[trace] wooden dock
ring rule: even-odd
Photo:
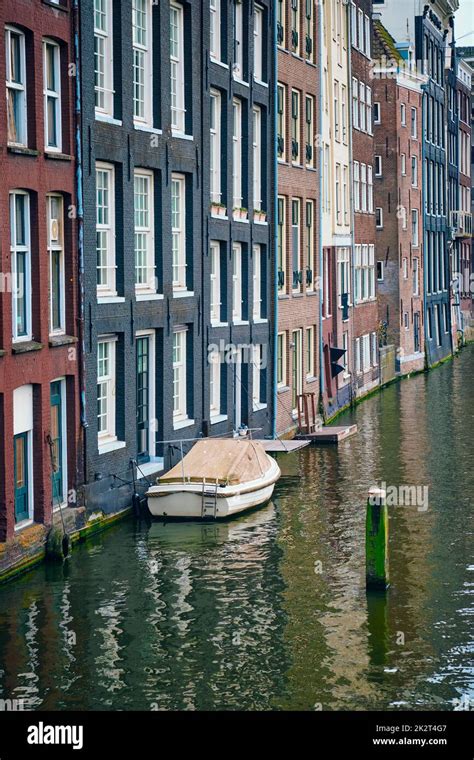
[[[342,426],[324,426],[314,432],[307,434],[301,434],[297,435],[297,440],[315,444],[326,443],[337,444],[351,436],[357,433],[357,425]]]

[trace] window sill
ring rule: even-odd
[[[59,10],[65,13],[69,13],[69,8],[63,4],[56,2],[52,2],[52,0],[42,0],[42,3],[56,10]]]
[[[280,393],[285,393],[290,391],[290,387],[286,385],[282,385],[277,387],[277,392]]]
[[[267,408],[267,404],[258,402],[257,404],[253,404],[252,406],[252,410],[253,412],[257,412],[263,410]]]
[[[102,296],[98,295],[97,298],[97,303],[100,304],[125,303],[125,297],[119,296],[106,295]]]
[[[164,300],[164,294],[153,292],[148,293],[136,293],[135,296],[137,302],[144,302],[149,301]]]
[[[211,321],[211,328],[215,328],[228,327],[230,323],[226,322],[219,322]]]
[[[23,342],[17,342],[12,344],[12,354],[19,354],[28,352],[41,350],[43,348],[43,344],[32,340],[28,340]]]
[[[107,453],[127,447],[126,446],[126,441],[121,441],[116,440],[109,442],[100,444],[99,442],[98,451],[99,455]]]
[[[173,430],[179,430],[194,425],[195,421],[194,419],[193,419],[186,418],[181,420],[175,421],[173,423]]]
[[[69,155],[70,154],[65,154],[60,151],[54,151],[45,149],[44,153],[45,159],[50,159],[64,161],[69,162],[73,160],[73,156]]]
[[[162,130],[158,128],[156,128],[150,125],[134,122],[134,129],[138,131],[140,131],[151,134],[162,135]]]
[[[173,290],[173,298],[178,298],[193,297],[194,295],[194,291],[182,290]]]
[[[210,62],[223,68],[227,70],[229,69],[229,65],[215,57],[211,54],[210,55]]]
[[[16,532],[18,532],[28,527],[32,526],[34,522],[33,519],[29,518],[20,522],[15,525],[14,530]]]
[[[114,117],[107,114],[103,114],[96,111],[95,114],[95,120],[101,122],[117,126],[122,126],[122,120],[116,119]]]
[[[248,218],[244,219],[234,216],[233,217],[233,221],[239,223],[249,224],[249,220]]]
[[[253,79],[254,79],[254,83],[258,85],[268,89],[269,85],[265,82],[261,80],[254,76]]]
[[[234,73],[233,73],[232,77],[235,82],[240,84],[246,87],[249,87],[249,83],[242,79]]]
[[[193,141],[195,136],[186,134],[187,133],[172,130],[171,133],[173,138],[183,139],[184,140]]]
[[[249,321],[247,320],[233,320],[232,323],[235,326],[247,326],[249,325]]]
[[[77,337],[64,334],[51,334],[49,337],[49,346],[52,347],[73,344],[79,342]]]
[[[220,415],[215,415],[210,417],[210,424],[213,425],[223,422],[228,420],[228,415],[226,414],[218,414]]]
[[[316,377],[318,376],[306,376],[306,382],[307,384],[311,384],[316,382],[318,378]]]
[[[264,221],[256,220],[254,218],[253,222],[254,224],[262,226],[268,226],[268,222],[266,221]]]
[[[254,317],[253,319],[253,323],[256,324],[266,324],[268,323],[268,319],[259,317]]]
[[[7,145],[7,152],[18,155],[22,155],[30,157],[38,157],[41,153],[37,150],[31,149],[25,146],[15,145]]]
[[[228,221],[229,219],[228,215],[223,215],[211,213],[211,215],[210,215],[212,219],[219,219],[224,221]]]

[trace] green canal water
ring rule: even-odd
[[[273,504],[226,524],[153,524],[149,527],[127,521],[76,549],[64,566],[42,566],[0,589],[0,699],[23,698],[31,709],[196,710],[208,709],[287,710],[453,709],[453,699],[474,700],[474,634],[473,477],[474,351],[471,347],[451,363],[392,387],[364,403],[343,420],[357,422],[360,432],[337,448],[310,448],[281,460],[285,475],[276,488]],[[390,506],[390,564],[392,585],[387,594],[367,596],[365,589],[364,542],[365,499],[368,486],[382,483],[428,486],[428,508]]]

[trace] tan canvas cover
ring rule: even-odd
[[[202,482],[205,477],[206,482],[235,485],[260,478],[270,467],[271,463],[262,445],[258,442],[250,440],[230,439],[205,439],[196,442],[190,452],[176,465],[167,473],[159,478],[159,482],[183,482],[183,466],[185,481]]]

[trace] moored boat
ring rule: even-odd
[[[224,519],[270,501],[275,483],[280,476],[280,470],[276,461],[267,455],[261,443],[247,439],[204,439],[196,442],[189,453],[167,473],[159,478],[156,484],[147,491],[148,505],[151,515],[155,517],[175,518]]]

